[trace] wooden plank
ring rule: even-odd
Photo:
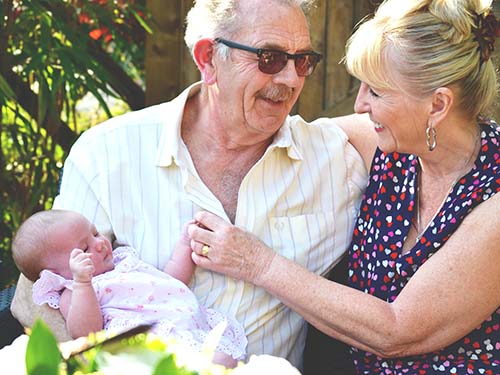
[[[349,95],[349,91],[351,87],[351,78],[341,61],[345,54],[345,45],[350,35],[353,24],[353,11],[352,0],[339,0],[337,1],[331,1],[328,12],[325,16],[328,24],[326,36],[328,58],[327,61],[327,70],[325,88],[326,101],[327,105],[325,109],[333,106],[338,102],[343,100]]]
[[[320,113],[317,117],[336,117],[354,113],[354,103],[356,98],[357,90],[359,86],[356,85],[351,88],[344,98],[336,102],[331,106]]]
[[[307,77],[305,85],[297,103],[294,108],[294,112],[298,113],[307,120],[312,120],[324,109],[324,86],[326,70],[325,67],[325,59],[318,64],[315,71],[311,76]],[[331,0],[317,2],[317,7],[311,11],[310,18],[311,41],[314,49],[320,52],[325,56],[327,46],[324,39],[325,29],[325,16],[328,4]]]
[[[146,43],[145,67],[146,71],[146,105],[155,104],[170,99],[177,91],[180,83],[177,78],[180,76],[179,61],[180,54],[179,43],[179,33],[178,33],[180,21],[178,12],[180,3],[178,0],[173,0],[166,2],[159,0],[147,0],[146,4],[155,21],[153,27],[154,33],[148,36]]]
[[[183,27],[178,31],[181,35],[181,53],[182,55],[180,63],[181,67],[181,85],[182,87],[179,92],[185,87],[191,84],[200,80],[201,76],[199,71],[191,55],[191,54],[184,41],[184,36],[186,24],[186,17],[188,12],[193,5],[194,1],[192,0],[186,0],[182,2],[181,13],[182,23]]]

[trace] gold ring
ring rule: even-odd
[[[211,248],[207,245],[203,245],[202,249],[201,254],[206,257],[208,256],[210,249]]]

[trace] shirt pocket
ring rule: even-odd
[[[334,260],[334,217],[333,212],[322,212],[318,213],[287,217],[270,217],[270,227],[272,244],[272,248],[281,255],[313,271],[323,272]]]

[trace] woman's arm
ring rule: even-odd
[[[334,122],[345,132],[350,142],[363,158],[366,167],[369,172],[371,165],[377,145],[377,136],[374,129],[374,125],[367,114],[353,114],[334,118]]]
[[[439,349],[453,343],[476,327],[497,309],[500,303],[500,193],[473,210],[445,245],[418,270],[394,302],[388,303],[378,298],[325,279],[312,273],[291,261],[278,255],[255,237],[207,212],[199,212],[195,218],[211,231],[190,225],[189,233],[195,241],[193,259],[197,265],[250,282],[262,287],[289,306],[322,331],[349,344],[384,357],[396,357],[424,353]],[[208,257],[200,256],[202,243],[210,244],[211,249]]]
[[[94,271],[94,266],[89,254],[84,252],[80,249],[75,249],[71,252],[70,259],[70,267],[73,274],[73,291],[66,289],[64,290],[60,300],[60,309],[62,314],[66,321],[66,326],[71,337],[75,338],[88,335],[89,333],[98,331],[103,329],[103,318],[99,303],[91,282]]]

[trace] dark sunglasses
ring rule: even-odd
[[[311,75],[313,72],[317,64],[322,58],[321,54],[313,51],[294,54],[290,54],[283,51],[267,49],[255,48],[247,46],[221,38],[217,38],[213,41],[226,45],[228,47],[255,53],[258,58],[258,67],[260,71],[266,74],[275,74],[284,69],[289,59],[294,60],[297,75],[302,77]]]

